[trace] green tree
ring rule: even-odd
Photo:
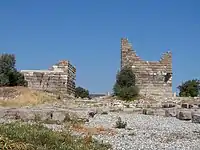
[[[183,83],[179,86],[178,85],[179,92],[179,96],[184,97],[195,97],[199,95],[200,93],[199,94],[200,90],[200,80],[194,79],[193,80],[189,80]]]
[[[138,95],[139,91],[138,87],[135,84],[135,75],[132,70],[132,69],[128,67],[123,67],[121,71],[117,73],[116,80],[116,82],[113,88],[114,95],[119,97],[123,99],[124,100],[130,100]]]
[[[79,86],[80,87],[76,87],[75,92],[75,97],[78,98],[78,97],[85,98],[89,98],[89,91]]]
[[[15,55],[11,54],[4,54],[0,55],[0,86],[26,86],[27,84],[27,83],[24,79],[24,77],[20,72],[19,73],[15,67],[16,62]]]

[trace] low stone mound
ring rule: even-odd
[[[18,120],[28,122],[28,121],[37,122],[42,122],[46,123],[55,124],[66,122],[75,121],[79,122],[83,122],[87,121],[86,118],[74,112],[69,110],[57,109],[48,109],[50,108],[39,109],[33,108],[35,109],[17,108],[8,108],[10,109],[3,108],[5,109],[0,109],[0,119],[9,120]]]
[[[193,109],[177,108],[144,108],[142,112],[142,114],[147,115],[161,116],[166,117],[175,117],[180,120],[191,121],[194,123],[200,123],[200,109]]]

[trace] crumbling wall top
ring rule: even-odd
[[[133,48],[131,44],[129,43],[127,38],[122,38],[121,41],[121,68],[128,66],[132,68],[136,76],[136,86],[137,84],[140,90],[140,93],[146,95],[146,94],[157,95],[172,95],[172,54],[170,51],[163,53],[159,61],[146,61],[137,56],[136,52]]]
[[[131,57],[136,60],[140,61],[144,63],[165,63],[169,62],[168,63],[172,61],[172,52],[170,51],[164,52],[161,56],[159,60],[155,61],[147,61],[143,59],[139,56],[138,56],[136,52],[133,48],[132,44],[128,41],[128,38],[121,38],[121,52],[125,54],[127,57],[127,53],[129,57]]]

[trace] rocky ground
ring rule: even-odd
[[[89,119],[89,122],[85,123],[84,128],[88,128],[87,132],[91,133],[92,137],[98,140],[103,142],[112,144],[114,150],[163,150],[161,149],[170,150],[200,150],[200,124],[196,124],[189,121],[182,121],[175,118],[158,116],[147,115],[132,113],[133,114],[111,112],[107,114],[97,114],[92,118]],[[124,129],[118,129],[114,127],[118,117],[122,117],[122,121],[127,121],[127,127]],[[54,130],[61,131],[64,127],[63,125],[53,124],[46,124],[44,125]],[[74,135],[84,135],[84,130],[74,130]],[[7,122],[7,120],[0,119],[0,123]],[[98,133],[93,129],[100,129]]]
[[[115,150],[139,150],[137,149],[144,150],[159,150],[163,149],[168,150],[200,150],[200,124],[195,124],[188,121],[182,121],[175,118],[169,118],[158,116],[153,116],[138,114],[111,113],[107,115],[97,115],[88,122],[87,126],[102,126],[106,128],[113,128],[118,117],[120,116],[123,120],[127,122],[127,129],[114,129],[116,133],[115,135],[110,135],[102,134],[93,136],[99,140],[111,143]]]
[[[108,98],[99,98],[97,99],[88,100],[76,99],[68,99],[52,104],[44,104],[36,106],[23,107],[19,108],[3,107],[0,108],[0,123],[7,122],[11,120],[36,121],[40,120],[48,127],[54,130],[63,130],[65,127],[62,122],[66,119],[66,113],[71,114],[68,116],[73,117],[75,113],[80,119],[88,120],[82,125],[78,126],[74,126],[70,129],[74,134],[79,136],[90,135],[94,138],[105,143],[109,143],[112,144],[114,150],[163,150],[161,149],[170,150],[200,150],[200,122],[196,123],[192,122],[192,111],[199,112],[200,108],[190,109],[184,108],[184,112],[180,107],[176,108],[173,104],[169,103],[164,107],[173,107],[171,108],[157,108],[159,104],[155,104],[153,108],[149,108],[149,104],[144,101],[144,105],[140,102],[136,103],[129,103],[129,104]],[[120,116],[123,121],[127,122],[126,128],[119,129],[115,127],[116,121]],[[89,117],[88,114],[90,111],[95,113],[94,117]],[[145,115],[144,113],[144,106],[148,106],[145,110]],[[178,110],[178,119],[175,110]],[[49,120],[53,120],[50,124]]]

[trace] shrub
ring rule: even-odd
[[[135,84],[135,75],[132,70],[131,68],[125,67],[119,72],[118,73],[116,77],[116,82],[113,88],[114,94],[114,95],[119,97],[123,99],[124,100],[130,100],[138,95],[139,91],[138,87]]]
[[[55,132],[50,129],[47,128],[40,124],[34,124],[32,125],[28,124],[24,124],[17,122],[13,123],[5,124],[0,124],[0,141],[1,139],[0,145],[2,149],[2,145],[1,145],[2,141],[5,142],[3,145],[8,147],[12,146],[12,149],[18,149],[21,145],[24,146],[24,149],[28,149],[47,150],[66,150],[70,149],[79,150],[106,150],[112,147],[109,146],[111,145],[106,145],[99,143],[96,141],[92,139],[86,143],[85,139],[84,138],[80,138],[73,136],[68,132],[67,131],[59,132]],[[3,147],[7,150],[9,148]]]
[[[116,122],[116,128],[125,128],[127,126],[127,122],[122,121],[120,116]]]
[[[27,86],[27,82],[24,80],[24,76],[19,72],[17,70],[15,67],[16,59],[15,61],[15,56],[12,54],[4,54],[0,55],[0,86]]]
[[[121,88],[119,95],[119,97],[122,97],[123,99],[128,101],[129,100],[133,100],[131,99],[138,95],[139,90],[138,89],[136,86],[132,86],[130,87],[125,87]]]
[[[199,95],[200,93],[200,80],[194,79],[193,80],[189,80],[183,83],[181,84],[183,85],[178,86],[178,88],[180,92],[179,91],[179,96],[184,97],[195,97]]]
[[[126,87],[135,86],[135,75],[130,67],[125,67],[121,69],[121,71],[117,74],[117,78],[116,80],[118,81],[116,81],[119,86],[122,87]]]
[[[75,97],[76,97],[79,98],[77,97],[85,98],[89,98],[89,91],[81,87],[77,87],[75,90]]]

